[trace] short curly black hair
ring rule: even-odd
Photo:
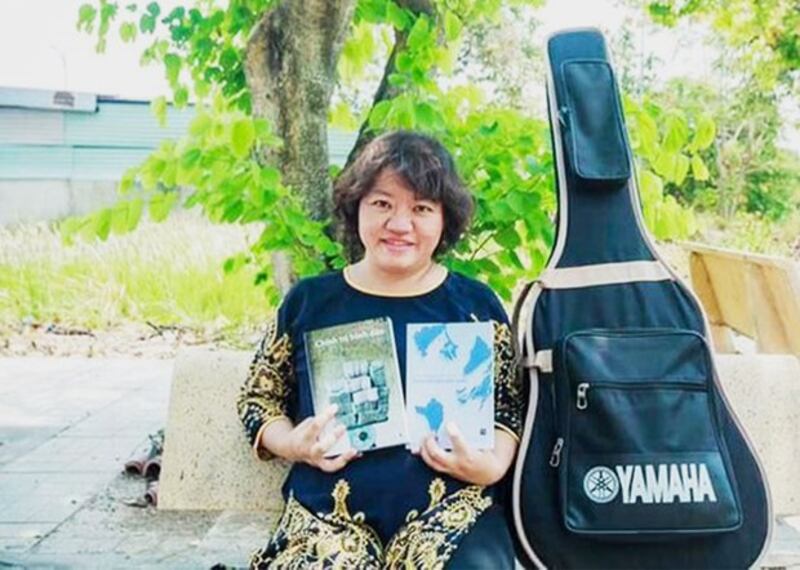
[[[415,190],[418,197],[440,203],[443,209],[444,225],[441,239],[434,252],[434,257],[443,254],[458,241],[470,223],[474,210],[474,201],[459,177],[452,156],[440,142],[429,136],[409,131],[394,131],[380,136],[367,143],[352,164],[337,179],[334,189],[334,213],[338,221],[339,237],[345,247],[348,260],[354,263],[364,255],[364,247],[359,237],[358,226],[358,214],[360,201],[372,190],[375,181],[380,173],[387,168],[399,175]]]

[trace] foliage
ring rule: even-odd
[[[708,166],[709,174],[707,181],[693,179],[682,185],[668,187],[670,192],[685,202],[700,209],[713,211],[727,219],[740,212],[756,213],[772,221],[784,220],[800,203],[800,157],[778,147],[782,119],[779,108],[779,100],[773,93],[762,91],[755,82],[746,82],[735,88],[721,91],[701,83],[679,80],[668,83],[661,91],[652,94],[652,98],[665,108],[684,107],[688,113],[702,113],[711,117],[717,126],[715,142],[700,153]]]
[[[797,81],[800,68],[800,11],[796,0],[658,0],[648,2],[648,10],[655,20],[666,25],[674,25],[678,19],[685,17],[696,17],[710,22],[714,29],[720,32],[729,44],[738,50],[736,55],[741,58],[747,67],[754,71],[762,86],[770,88],[778,82],[791,84]]]
[[[249,250],[229,258],[224,267],[229,273],[249,264],[265,268],[270,252],[287,250],[300,277],[345,264],[341,247],[331,239],[327,220],[312,221],[294,190],[283,185],[279,170],[259,159],[282,144],[265,121],[253,118],[244,73],[244,47],[249,33],[273,2],[269,0],[231,0],[225,9],[203,1],[190,10],[179,6],[164,16],[157,1],[143,7],[133,3],[122,10],[115,1],[98,0],[98,8],[86,4],[80,10],[78,27],[92,33],[97,25],[98,47],[103,48],[111,20],[118,19],[123,42],[143,36],[153,39],[142,56],[145,62],[162,64],[173,91],[173,104],[184,106],[192,95],[198,112],[185,139],[163,143],[143,164],[126,174],[120,186],[123,199],[116,205],[65,225],[66,234],[106,236],[135,228],[146,206],[152,220],[163,220],[179,202],[178,187],[191,188],[185,206],[199,206],[211,220],[222,223],[257,224],[264,229]],[[477,217],[463,243],[443,261],[446,265],[486,280],[508,301],[516,284],[539,273],[552,242],[553,181],[549,139],[545,122],[517,110],[489,105],[478,88],[458,83],[452,75],[466,28],[494,22],[502,3],[472,0],[434,1],[435,15],[417,14],[389,0],[359,0],[339,65],[340,74],[354,79],[386,55],[390,32],[405,36],[405,47],[397,56],[387,82],[400,94],[379,102],[364,113],[369,128],[376,132],[397,128],[433,133],[452,151],[467,185],[476,193]],[[628,113],[633,118],[634,146],[640,157],[645,217],[659,238],[685,237],[693,231],[692,215],[663,193],[663,180],[680,184],[690,170],[698,178],[706,169],[698,153],[714,139],[713,127],[702,117],[686,119],[675,113],[661,113],[655,105],[627,103]],[[266,269],[260,269],[255,280],[267,287],[272,302],[278,299]],[[332,118],[355,125],[357,120],[339,105],[331,110]],[[166,100],[154,101],[154,112],[164,117]]]

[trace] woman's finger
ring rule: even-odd
[[[467,459],[471,455],[473,451],[465,439],[462,433],[457,426],[456,423],[451,421],[446,424],[445,428],[451,441],[453,449],[453,453],[460,458]]]
[[[337,425],[333,430],[322,435],[316,442],[311,445],[310,452],[311,456],[315,458],[322,458],[326,452],[336,444],[346,432],[346,428],[341,425]]]
[[[329,473],[337,471],[341,469],[354,459],[360,456],[359,452],[352,448],[337,457],[330,459],[323,459],[318,463],[318,467],[322,470]]]
[[[335,403],[329,406],[319,414],[315,416],[310,424],[308,429],[304,436],[306,440],[316,441],[320,434],[328,423],[335,417],[338,407]]]
[[[431,458],[430,454],[427,449],[423,444],[419,450],[419,455],[426,464],[431,468],[438,472],[445,472],[444,466],[438,464],[435,460]]]
[[[440,447],[433,436],[428,436],[424,441],[421,447],[421,453],[428,464],[438,470],[446,472],[451,472],[453,467],[450,454]]]

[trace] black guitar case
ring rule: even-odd
[[[513,482],[514,524],[528,566],[555,568],[746,568],[756,564],[768,543],[771,517],[766,479],[751,446],[727,402],[718,381],[704,313],[697,299],[658,255],[642,219],[631,154],[618,89],[603,36],[594,29],[561,32],[548,39],[548,99],[559,203],[555,246],[545,269],[518,301],[514,318],[528,385],[528,410]]]

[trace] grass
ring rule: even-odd
[[[190,213],[182,213],[159,225],[145,221],[131,234],[110,237],[106,242],[77,242],[72,246],[65,245],[53,224],[39,223],[0,229],[0,325],[13,326],[21,322],[53,323],[96,330],[131,322],[150,322],[156,325],[189,327],[196,330],[235,331],[260,326],[271,312],[262,290],[252,285],[256,269],[246,266],[232,274],[223,274],[222,265],[227,256],[246,249],[250,236],[246,227],[214,225]]]

